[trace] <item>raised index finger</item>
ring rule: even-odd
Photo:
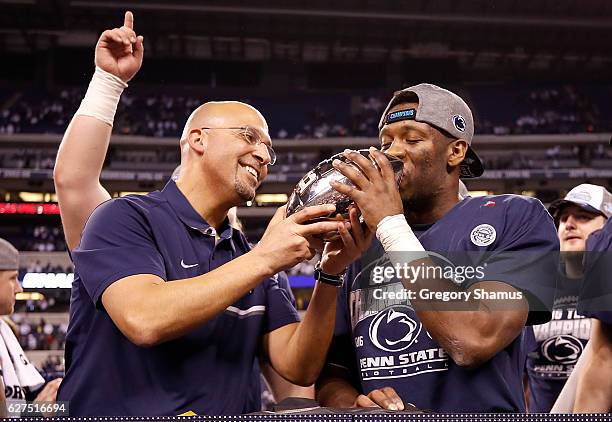
[[[134,18],[132,12],[130,11],[126,11],[124,19],[124,24],[123,26],[133,29]]]

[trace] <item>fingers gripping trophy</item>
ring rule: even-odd
[[[322,259],[316,268],[315,277],[330,275],[342,275],[350,264],[367,250],[375,233],[375,229],[367,226],[354,202],[348,195],[337,190],[333,185],[343,184],[349,189],[355,186],[352,181],[334,167],[333,163],[337,161],[344,163],[356,172],[363,175],[363,170],[357,162],[347,157],[348,150],[319,163],[316,167],[305,175],[296,186],[288,201],[286,215],[290,216],[306,208],[323,204],[334,204],[337,209],[319,219],[324,220],[348,220],[350,224],[350,230],[343,225],[339,226],[338,231],[322,236],[325,243]],[[389,179],[390,189],[398,189],[402,176],[403,162],[398,158],[386,153],[384,155],[388,161],[393,173],[393,177]],[[380,172],[380,168],[372,153],[372,149],[368,150],[364,149],[356,152],[363,158],[362,165],[366,162]]]

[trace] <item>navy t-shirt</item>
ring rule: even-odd
[[[529,412],[536,413],[549,413],[560,393],[590,337],[591,319],[577,314],[578,297],[582,280],[559,277],[557,285],[557,294],[554,301],[551,321],[544,324],[531,326],[526,329],[532,330],[536,343],[534,349],[527,355],[527,371],[529,383]]]
[[[579,312],[583,315],[597,319],[607,324],[612,325],[612,218],[609,218],[602,229],[594,232],[589,236],[586,242],[584,262],[585,270],[585,278],[580,295],[580,302],[578,306]]]
[[[376,241],[367,253],[348,270],[346,284],[339,293],[335,336],[328,358],[328,364],[345,367],[353,375],[356,386],[363,393],[389,386],[396,390],[404,402],[414,404],[417,408],[443,412],[505,412],[525,411],[522,380],[526,353],[521,335],[489,361],[476,369],[468,370],[455,365],[445,351],[430,336],[418,318],[408,299],[400,298],[377,299],[375,291],[398,292],[404,287],[397,279],[381,284],[373,284],[371,274],[372,265],[378,263],[383,251],[381,245]],[[487,256],[485,275],[480,281],[501,281],[514,287],[527,297],[530,307],[530,322],[543,323],[550,315],[554,293],[554,261],[549,260],[550,264],[540,263],[536,256],[558,252],[559,245],[554,224],[549,214],[538,200],[512,195],[465,198],[431,227],[413,227],[415,233],[426,250],[440,253],[460,251],[469,251],[475,256]],[[512,262],[512,252],[522,251],[523,255],[514,256],[519,262]],[[468,289],[474,280],[466,280],[464,287]]]
[[[69,400],[71,416],[132,415],[177,415],[187,412],[216,415],[240,414],[259,410],[259,403],[249,397],[257,348],[262,335],[300,319],[286,291],[280,288],[275,278],[267,279],[216,317],[184,336],[149,348],[141,348],[130,342],[117,328],[103,307],[101,297],[106,288],[119,279],[135,274],[155,274],[167,282],[194,277],[208,272],[249,251],[249,244],[240,232],[232,229],[226,219],[219,233],[220,240],[215,242],[215,231],[194,210],[174,182],[170,181],[163,190],[144,195],[131,195],[106,202],[94,211],[85,227],[80,245],[72,254],[75,265],[75,278],[72,289],[70,319],[65,348],[66,375],[58,393],[58,400]]]

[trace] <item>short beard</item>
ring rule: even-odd
[[[253,201],[255,197],[255,192],[253,191],[243,183],[241,183],[236,177],[235,181],[234,186],[236,192],[241,199],[242,201],[246,202]]]

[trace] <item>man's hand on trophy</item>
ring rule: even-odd
[[[335,275],[344,272],[349,265],[363,254],[368,248],[373,238],[373,234],[368,227],[363,227],[359,221],[357,209],[352,205],[349,211],[350,230],[344,225],[339,227],[338,233],[339,237],[327,243],[326,242],[321,261],[321,270],[326,273]]]
[[[346,151],[345,155],[351,160],[352,164],[345,163],[340,160],[334,160],[332,164],[335,168],[349,179],[355,186],[351,186],[334,181],[330,181],[330,185],[339,192],[351,198],[360,210],[367,225],[372,232],[376,232],[377,225],[385,217],[399,214],[403,214],[403,207],[395,172],[385,154],[370,147],[370,159],[354,151]]]

